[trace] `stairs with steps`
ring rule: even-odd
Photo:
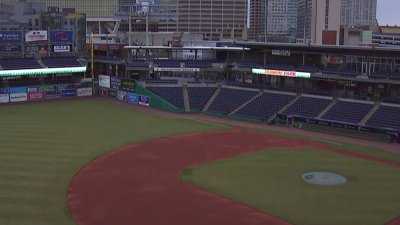
[[[297,101],[301,96],[301,95],[302,94],[298,93],[295,98],[286,105],[276,113],[279,114],[283,112]]]
[[[38,61],[37,59],[38,64],[43,68],[47,68],[47,67],[43,62],[43,61],[39,59]]]
[[[334,98],[332,102],[317,116],[317,119],[321,119],[323,115],[327,112],[338,102],[338,98],[336,98],[338,97]]]
[[[377,101],[371,109],[365,116],[362,120],[361,119],[360,125],[364,126],[366,123],[377,110],[380,107],[381,103],[380,101]]]
[[[252,97],[247,101],[242,104],[237,108],[228,114],[228,115],[232,115],[236,113],[250,103],[263,94],[265,92],[262,90],[260,90],[256,95]]]
[[[216,95],[217,97],[220,91],[221,91],[222,87],[223,86],[219,85],[211,97],[207,102],[202,110],[202,112],[204,112],[208,110],[208,109],[211,105],[216,97]]]
[[[183,84],[182,87],[183,96],[184,102],[184,108],[185,112],[189,112],[190,110],[190,103],[188,91],[188,86],[187,84]]]

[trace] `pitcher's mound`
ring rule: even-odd
[[[347,178],[341,175],[329,172],[309,172],[302,175],[302,179],[309,183],[320,185],[330,186],[339,185],[345,184],[347,182]]]

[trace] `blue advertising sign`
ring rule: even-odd
[[[121,79],[120,79],[117,77],[111,77],[111,88],[114,89],[119,90],[119,89],[121,86]]]
[[[73,42],[73,31],[51,31],[50,34],[50,38],[51,42],[58,43],[68,43]]]
[[[49,91],[51,92],[46,92],[45,96],[47,100],[48,99],[49,100],[54,99],[58,99],[62,97],[62,95],[60,91]]]
[[[139,100],[139,104],[142,105],[149,106],[150,100],[151,99],[147,96],[140,95]]]
[[[73,97],[77,96],[77,90],[63,90],[62,92],[62,96],[65,97]]]
[[[20,51],[22,50],[22,46],[17,44],[12,44],[8,43],[4,45],[4,51]]]
[[[0,89],[0,94],[5,94],[20,93],[25,93],[27,92],[27,88],[25,87],[20,87],[16,88],[12,88]]]
[[[127,99],[128,103],[137,104],[139,103],[139,95],[131,93],[128,93],[127,95]]]
[[[0,43],[15,42],[21,42],[22,40],[22,32],[20,31],[0,31]]]

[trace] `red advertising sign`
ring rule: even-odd
[[[28,101],[39,101],[44,100],[45,96],[46,95],[42,92],[32,92],[28,93]]]

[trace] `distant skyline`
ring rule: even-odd
[[[388,24],[389,25],[395,25],[400,26],[400,15],[399,11],[400,5],[400,1],[398,0],[378,0],[377,12],[377,16],[378,24],[383,26]]]

